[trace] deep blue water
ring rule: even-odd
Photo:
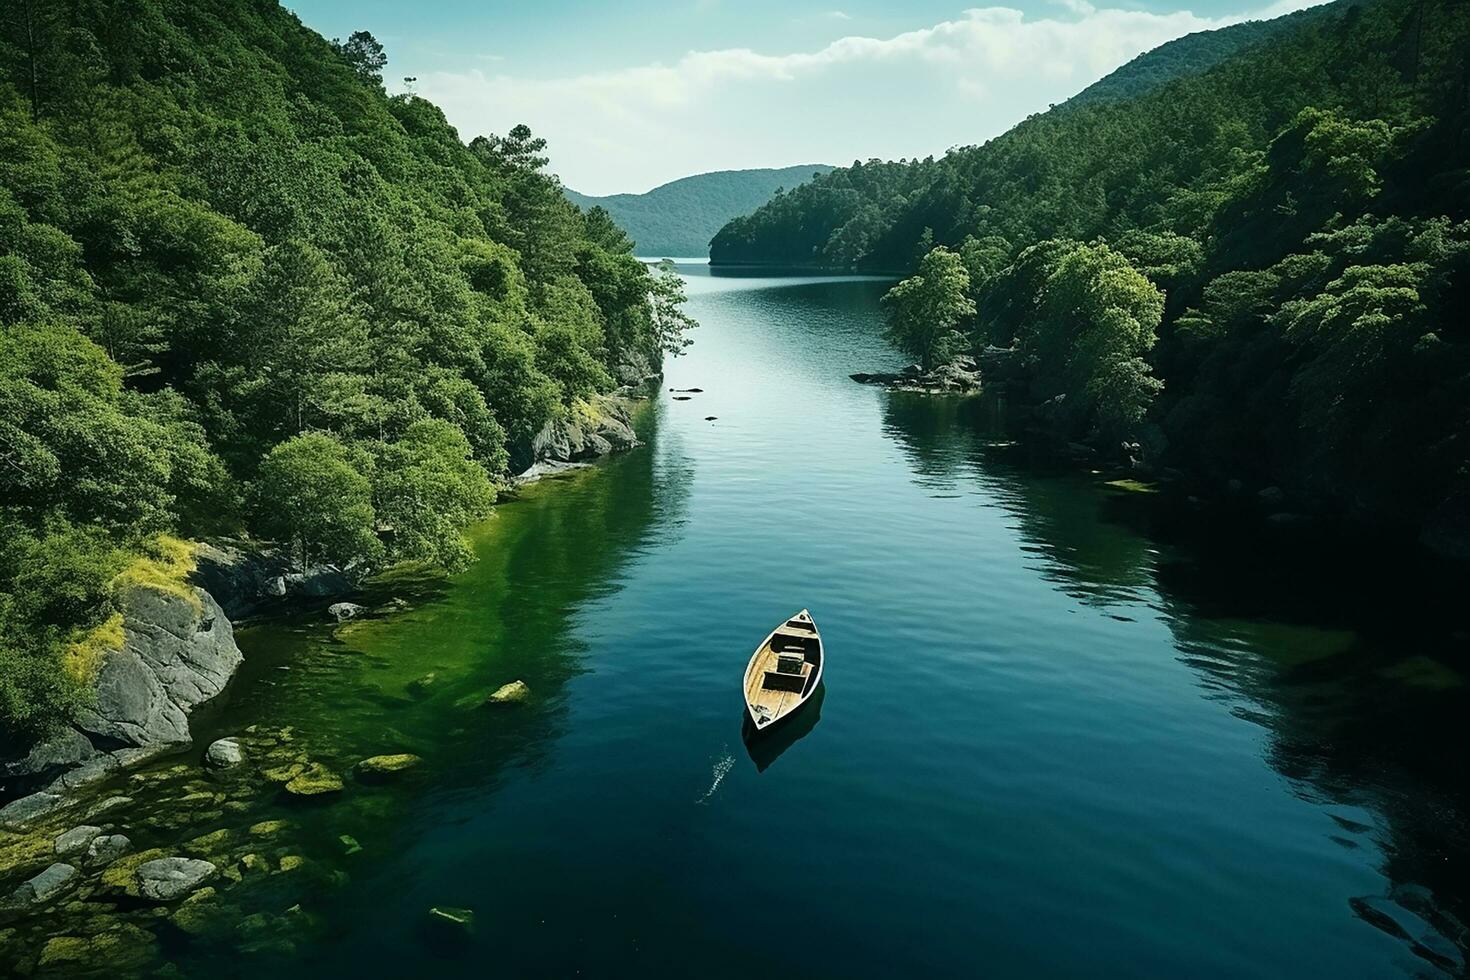
[[[259,719],[296,724],[298,741],[335,760],[408,748],[427,760],[412,784],[376,791],[354,787],[337,803],[291,813],[300,853],[351,875],[345,886],[273,897],[302,903],[314,922],[285,957],[241,957],[234,939],[169,946],[185,967],[291,976],[606,976],[1383,977],[1451,975],[1456,968],[1464,836],[1462,635],[1403,626],[1413,607],[1384,583],[1408,572],[1298,556],[1291,542],[1181,532],[1156,499],[1105,487],[1092,474],[1051,470],[1009,443],[989,404],[889,394],[850,382],[848,374],[902,363],[880,338],[877,281],[714,277],[690,267],[690,312],[702,322],[689,355],[669,364],[664,388],[703,388],[685,402],[662,390],[642,421],[647,447],[509,502],[477,538],[481,562],[408,613],[335,636],[315,619],[241,632],[251,666],[216,725],[222,732]],[[741,739],[740,677],[751,648],[782,616],[809,606],[827,641],[826,691],[784,743],[747,750]],[[534,702],[508,713],[473,707],[483,692],[517,677],[532,685]],[[451,937],[425,929],[429,905],[474,908],[474,932]],[[440,680],[432,697],[410,697],[408,683],[431,670]],[[331,846],[347,830],[365,850],[343,858]]]

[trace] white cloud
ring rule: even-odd
[[[830,10],[825,15],[828,19],[846,21],[851,19],[850,15],[844,11],[840,10]]]
[[[676,62],[551,78],[520,78],[478,70],[420,74],[419,92],[442,106],[465,139],[484,132],[503,132],[522,120],[550,141],[553,167],[569,185],[589,194],[636,191],[688,174],[725,168],[936,154],[956,143],[982,142],[1028,115],[1067,97],[1138,54],[1181,35],[1313,5],[1320,0],[1277,0],[1267,11],[1227,18],[1094,7],[1085,0],[1056,0],[1066,13],[1032,19],[1009,7],[975,8],[956,19],[886,38],[844,36],[816,50],[774,54],[738,49],[688,52]]]

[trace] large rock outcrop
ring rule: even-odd
[[[230,620],[209,592],[191,585],[169,588],[135,585],[120,594],[124,641],[120,648],[106,653],[96,676],[94,696],[67,728],[31,750],[27,756],[0,767],[5,793],[0,795],[0,827],[19,828],[62,807],[73,792],[125,768],[192,741],[187,717],[194,708],[222,692],[243,659]]]
[[[198,545],[195,552],[196,569],[191,580],[216,598],[227,616],[236,620],[255,614],[264,607],[286,600],[334,598],[353,593],[366,569],[325,564],[301,568],[284,549],[254,542],[222,540]]]
[[[97,676],[95,704],[78,715],[75,724],[95,745],[149,747],[187,743],[190,739],[187,716],[195,706],[218,695],[233,676],[242,659],[229,619],[209,592],[193,586],[184,595],[147,587],[133,587],[122,595],[125,641],[122,649],[108,653]]]
[[[534,460],[561,463],[583,462],[618,451],[634,448],[640,444],[634,431],[626,404],[620,399],[602,396],[569,412],[566,418],[554,419],[546,424],[534,439],[531,447]]]

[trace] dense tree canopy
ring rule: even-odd
[[[468,558],[462,529],[485,514],[512,466],[526,464],[535,433],[583,399],[654,371],[662,355],[683,346],[678,296],[632,255],[630,241],[603,212],[582,215],[545,171],[547,144],[524,125],[464,144],[437,107],[413,95],[387,96],[381,83],[388,56],[369,32],[328,43],[276,4],[213,0],[91,0],[79,3],[11,3],[0,9],[0,722],[27,731],[68,704],[61,652],[110,620],[107,581],[158,533],[250,532],[287,541],[302,560],[425,560],[456,569]],[[43,568],[67,602],[46,604],[28,574]]]
[[[970,277],[961,256],[942,247],[931,250],[920,262],[917,273],[894,286],[883,298],[887,320],[887,336],[897,347],[918,360],[922,369],[928,370],[938,363],[951,358],[964,343],[956,327],[975,312],[975,304],[969,295]]]
[[[712,261],[910,272],[933,246],[959,251],[977,312],[963,324],[976,347],[1015,348],[1025,392],[1070,439],[1141,440],[1167,462],[1217,487],[1231,480],[1285,488],[1300,506],[1388,523],[1412,531],[1470,500],[1470,340],[1463,311],[1470,287],[1470,5],[1449,0],[1343,0],[1269,24],[1247,24],[1181,40],[1142,57],[1067,104],[1028,119],[992,141],[921,161],[860,162],[819,177],[723,228],[712,244]]]

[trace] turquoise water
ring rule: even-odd
[[[285,815],[292,850],[333,875],[290,879],[237,902],[242,912],[302,906],[305,922],[284,947],[240,955],[241,938],[162,935],[158,954],[195,971],[293,976],[619,976],[1376,977],[1453,975],[1459,970],[1465,846],[1463,633],[1433,610],[1435,575],[1343,547],[1337,553],[1179,518],[1155,498],[1108,488],[1091,474],[1051,470],[1008,441],[993,405],[890,394],[849,382],[847,374],[902,363],[878,336],[879,281],[716,277],[689,267],[690,310],[703,324],[640,421],[648,446],[573,477],[535,486],[478,533],[479,564],[449,584],[393,582],[378,591],[412,597],[412,611],[334,632],[315,615],[241,631],[248,671],[206,726],[223,734],[257,721],[294,725],[296,742],[339,770],[366,754],[411,750],[426,761],[405,783],[350,787],[333,802],[304,809],[269,796],[220,826]],[[779,619],[805,605],[823,628],[828,659],[822,699],[780,740],[748,749],[741,741],[740,677],[751,648]],[[477,707],[485,692],[517,678],[531,685],[532,702],[512,710]],[[473,908],[473,931],[430,929],[429,906]],[[668,387],[704,390],[675,402]],[[342,855],[342,832],[364,849]]]

